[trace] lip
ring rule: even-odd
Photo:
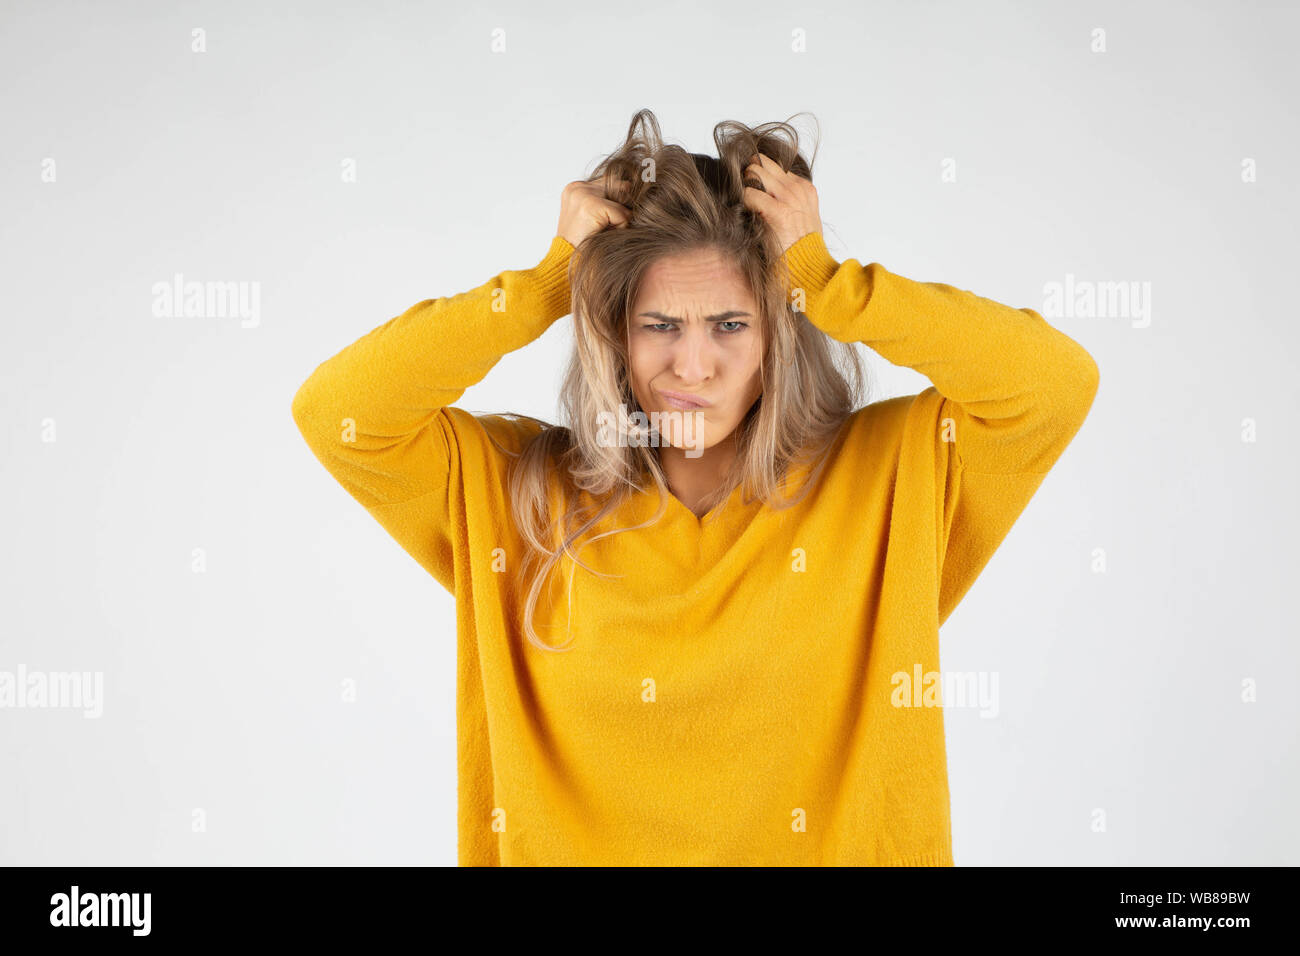
[[[673,407],[685,410],[697,409],[710,407],[710,403],[698,397],[685,393],[659,390],[659,394],[664,398],[667,403]]]

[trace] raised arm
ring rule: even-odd
[[[820,231],[803,236],[786,251],[793,287],[810,322],[839,341],[865,343],[891,362],[924,373],[946,400],[943,440],[951,442],[963,468],[969,472],[1004,474],[1045,474],[1064,450],[1085,419],[1099,384],[1097,365],[1081,345],[1050,325],[1032,309],[1016,309],[942,283],[912,281],[892,273],[877,262],[864,266],[852,258],[840,264],[829,255]]]
[[[557,319],[570,311],[569,263],[577,243],[608,224],[625,225],[628,210],[601,197],[597,188],[579,181],[564,187],[557,231],[542,259],[531,268],[505,271],[469,292],[422,301],[367,334],[320,365],[300,387],[292,400],[292,415],[312,451],[338,482],[437,580],[454,593],[453,489],[465,489],[465,468],[482,469],[482,480],[503,481],[504,463],[485,433],[490,416],[479,418],[452,406],[468,387],[481,381],[502,356],[535,340]]]
[[[469,292],[419,302],[324,361],[298,389],[292,401],[292,415],[311,450],[334,478],[396,538],[403,547],[451,591],[452,553],[448,490],[451,469],[458,466],[459,449],[449,408],[469,386],[481,381],[502,356],[533,341],[569,309],[568,263],[574,247],[558,234],[541,260],[529,269],[505,271]]]
[[[927,376],[945,400],[942,440],[953,445],[960,465],[969,472],[1000,474],[1045,474],[1078,430],[1091,405],[1100,380],[1096,363],[1080,345],[1048,324],[1035,310],[1013,308],[943,283],[913,281],[894,274],[876,262],[865,266],[853,258],[839,264],[828,252],[823,238],[817,191],[810,181],[787,171],[769,157],[758,154],[745,173],[763,187],[744,189],[745,204],[761,216],[780,242],[789,275],[793,305],[825,333],[843,342],[863,342],[894,364],[909,367]]]

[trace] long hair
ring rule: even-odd
[[[612,414],[622,436],[645,435],[631,383],[628,337],[629,317],[646,271],[660,258],[714,248],[735,265],[755,297],[762,344],[761,393],[735,430],[736,456],[726,479],[701,505],[710,509],[728,500],[738,485],[747,499],[761,498],[774,509],[786,508],[803,499],[818,478],[837,433],[859,403],[865,378],[857,350],[822,333],[791,305],[788,274],[777,239],[761,217],[743,204],[743,187],[763,188],[757,180],[742,178],[751,157],[762,152],[784,169],[811,181],[811,163],[800,153],[798,131],[786,121],[750,127],[736,121],[720,121],[713,130],[717,158],[663,143],[655,114],[644,108],[633,116],[624,144],[601,161],[585,181],[602,184],[605,197],[629,208],[629,224],[592,233],[573,253],[569,268],[575,343],[561,387],[560,406],[567,425],[553,425],[519,414],[539,428],[515,453],[492,442],[512,458],[509,481],[512,516],[527,549],[521,572],[528,587],[523,626],[527,639],[541,649],[568,650],[541,642],[534,628],[534,614],[543,584],[564,555],[592,574],[571,546],[629,498],[657,486],[660,509],[646,522],[592,536],[582,546],[609,535],[652,525],[664,514],[670,494],[655,442],[609,439],[605,432]],[[814,463],[796,497],[783,493],[792,468]]]

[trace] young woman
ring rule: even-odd
[[[324,467],[457,599],[460,864],[952,865],[942,710],[933,683],[939,667],[938,632],[1086,418],[1099,381],[1089,353],[1030,309],[1011,308],[948,285],[907,280],[874,263],[836,262],[824,246],[816,191],[792,125],[716,126],[717,159],[664,144],[652,113],[636,114],[624,144],[585,180],[564,187],[556,236],[536,266],[505,271],[468,293],[421,301],[320,365],[294,396],[293,417]],[[452,405],[506,353],[524,346],[572,311],[576,346],[561,391],[565,428],[519,415],[473,415]],[[857,408],[862,375],[852,341],[928,376],[933,388]]]

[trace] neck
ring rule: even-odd
[[[737,451],[734,431],[718,444],[705,449],[698,457],[688,457],[685,449],[665,445],[659,448],[659,460],[671,492],[699,518],[709,510],[708,497],[722,485],[735,459]]]

